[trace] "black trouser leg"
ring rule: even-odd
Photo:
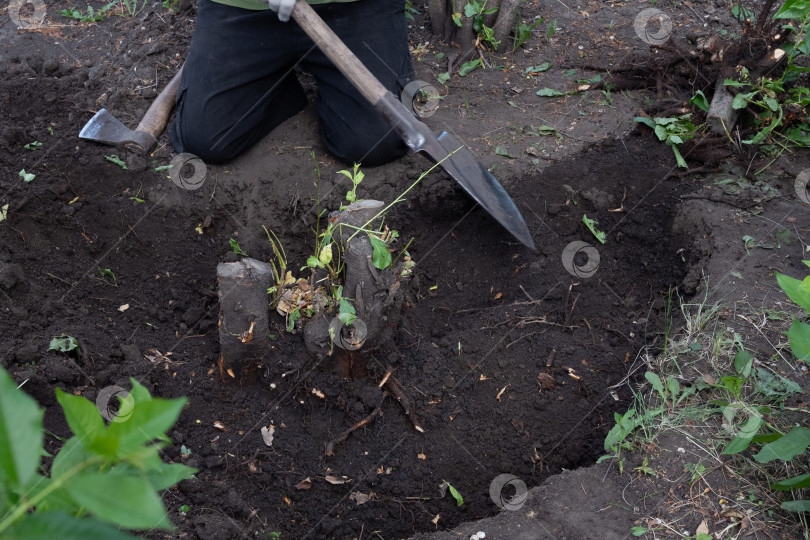
[[[384,120],[334,67],[293,21],[282,23],[272,11],[250,11],[202,0],[198,6],[197,24],[177,97],[177,115],[169,130],[170,138],[177,152],[191,152],[206,160],[217,162],[228,161],[246,151],[279,124],[303,108],[307,102],[293,70],[298,62],[316,77],[319,93],[320,132],[326,147],[340,159],[348,162],[361,161],[368,165],[382,164],[402,155],[407,149]],[[397,0],[360,0],[352,3],[314,6],[326,22],[387,88],[396,94],[414,75],[408,50],[403,4]]]

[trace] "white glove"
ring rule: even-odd
[[[270,9],[277,13],[280,21],[285,22],[289,21],[292,12],[295,6],[297,0],[268,0],[268,4]]]

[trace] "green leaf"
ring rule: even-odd
[[[781,504],[781,508],[785,510],[797,512],[810,512],[810,500],[795,500],[791,501],[786,501]]]
[[[657,374],[653,372],[647,371],[645,374],[645,378],[662,397],[665,393],[663,384],[660,378]]]
[[[753,97],[758,93],[758,91],[754,91],[749,93],[743,93],[737,94],[734,98],[732,102],[732,107],[736,110],[745,108]]]
[[[666,388],[669,393],[671,399],[674,401],[676,397],[680,394],[680,385],[678,381],[673,377],[669,377],[666,381]]]
[[[171,464],[162,462],[156,451],[145,462],[146,471],[142,471],[137,467],[128,463],[116,466],[116,472],[126,473],[131,476],[143,476],[149,481],[155,491],[163,491],[183,480],[188,479],[193,477],[197,470],[185,465],[175,463]]]
[[[721,378],[723,385],[729,393],[730,393],[735,397],[740,397],[743,381],[737,377],[727,376]]]
[[[13,528],[10,538],[17,540],[50,540],[58,538],[60,540],[82,540],[93,539],[116,540],[137,540],[137,538],[119,530],[118,528],[93,519],[77,518],[63,511],[52,511],[50,512],[37,512],[29,514]],[[111,498],[115,498],[114,494]]]
[[[810,361],[810,325],[801,321],[795,320],[787,333],[792,351],[796,358],[806,361]]]
[[[602,231],[597,228],[598,221],[588,218],[586,214],[583,214],[582,222],[585,224],[588,229],[601,244],[606,244],[606,233]]]
[[[128,529],[143,530],[157,528],[169,530],[173,528],[169,521],[164,506],[147,478],[122,474],[113,470],[101,473],[78,474],[67,486],[69,493],[75,500],[98,518],[119,525]]]
[[[42,418],[44,413],[33,398],[24,393],[4,370],[0,367],[0,484],[5,484],[12,492],[18,492],[34,478],[43,452]]]
[[[229,238],[229,243],[233,252],[234,253],[238,255],[244,256],[248,256],[241,248],[238,243],[234,238]]]
[[[349,301],[345,299],[341,299],[339,302],[339,312],[338,317],[343,324],[347,326],[351,326],[356,319],[356,309]]]
[[[481,58],[474,60],[463,63],[460,67],[459,72],[459,76],[465,76],[476,69],[481,65]]]
[[[24,145],[24,148],[29,150],[33,150],[37,149],[41,147],[43,143],[42,143],[38,141],[34,141],[32,142]]]
[[[439,83],[444,85],[450,78],[450,74],[449,72],[445,72],[443,73],[439,73],[437,76],[437,80]]]
[[[752,354],[741,348],[734,357],[734,367],[738,374],[746,378],[750,375],[754,357]]]
[[[74,337],[63,334],[64,335],[53,337],[49,344],[49,350],[55,350],[59,352],[67,353],[80,350],[78,340]]]
[[[132,389],[130,396],[134,401],[130,414],[126,420],[112,422],[108,429],[111,435],[119,439],[119,455],[138,450],[145,444],[156,439],[167,440],[165,434],[176,422],[186,403],[186,398],[168,399],[152,398],[144,387],[134,379],[131,379]]]
[[[551,65],[549,62],[543,62],[542,64],[535,66],[531,66],[527,68],[524,73],[531,75],[531,74],[544,72],[550,69]]]
[[[122,169],[127,170],[128,168],[125,162],[120,159],[117,155],[111,155],[109,156],[105,156],[105,159],[117,165],[122,168]]]
[[[741,87],[746,87],[750,86],[750,84],[742,82],[736,81],[737,80],[726,78],[728,79],[724,79],[724,85],[726,86]]]
[[[446,481],[442,480],[447,486],[450,492],[452,497],[455,499],[457,506],[462,506],[464,501],[462,496],[459,491]]]
[[[773,442],[766,444],[758,454],[754,455],[754,459],[760,463],[766,463],[777,460],[786,461],[790,461],[796,456],[804,452],[810,444],[810,430],[800,427],[794,427],[790,432],[783,437]]]
[[[751,441],[758,431],[762,424],[762,418],[757,415],[752,415],[740,429],[737,435],[728,444],[721,453],[725,455],[731,455],[739,453],[745,450],[750,445]]]
[[[608,433],[604,442],[604,447],[606,451],[611,451],[634,429],[639,425],[641,420],[634,417],[636,410],[632,408],[623,415],[614,412],[614,419],[616,424]]]
[[[35,174],[29,173],[24,170],[26,169],[21,169],[18,174],[22,178],[24,182],[28,183],[34,180],[36,176]]]
[[[74,435],[88,448],[106,456],[114,456],[118,445],[116,440],[108,433],[101,415],[96,405],[82,397],[66,393],[57,387],[56,392],[57,400],[62,407],[69,426]]]
[[[374,267],[381,270],[389,267],[392,262],[391,254],[384,242],[375,236],[369,235],[368,237],[373,249],[372,260]]]
[[[51,478],[56,479],[65,474],[72,469],[94,456],[94,454],[87,450],[79,437],[73,436],[65,443],[54,459],[51,469]]]
[[[689,100],[689,104],[695,106],[704,112],[708,112],[709,108],[709,103],[707,98],[704,93],[699,89],[696,94]]]
[[[782,6],[773,16],[774,19],[797,19],[804,20],[810,13],[810,3],[806,0],[786,0]]]
[[[320,262],[326,265],[330,264],[332,260],[333,256],[332,249],[332,244],[330,243],[322,248],[318,258]]]
[[[802,489],[806,488],[810,488],[810,474],[805,474],[798,476],[773,483],[770,487],[771,489],[780,490]]]
[[[634,526],[631,528],[631,532],[633,536],[638,537],[642,536],[648,532],[648,529],[642,526]]]
[[[508,148],[505,146],[500,145],[502,146],[496,146],[495,150],[495,154],[498,155],[509,158],[515,158],[509,152]]]
[[[807,312],[810,312],[810,276],[806,277],[801,281],[792,277],[776,272],[775,272],[778,284],[789,298]]]
[[[637,123],[641,123],[651,128],[652,129],[654,129],[656,125],[652,118],[646,117],[636,117],[632,120]]]
[[[536,95],[543,97],[556,97],[565,96],[566,93],[550,88],[546,87],[541,89],[536,92]]]

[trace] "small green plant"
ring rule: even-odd
[[[118,4],[118,0],[113,0],[113,1],[96,10],[91,6],[87,6],[85,11],[83,12],[74,6],[70,8],[59,10],[58,13],[62,16],[78,20],[81,22],[97,22],[103,20],[109,15],[109,11]]]
[[[464,501],[462,496],[460,492],[447,481],[443,480],[444,485],[446,485],[451,495],[455,501],[457,506],[463,505]]]
[[[690,140],[703,129],[703,125],[697,126],[690,121],[691,114],[686,114],[681,116],[664,118],[658,117],[638,117],[634,118],[635,122],[644,124],[652,129],[658,138],[672,148],[677,163],[679,167],[688,168],[686,162],[678,149],[688,140]]]
[[[249,255],[245,252],[244,252],[235,239],[231,237],[230,239],[229,237],[229,243],[232,250],[236,255],[243,256],[247,257]]]
[[[106,160],[115,164],[122,168],[122,169],[127,170],[128,168],[125,162],[116,155],[110,155],[105,157]]]
[[[72,354],[77,357],[81,357],[81,349],[78,341],[75,337],[64,334],[53,337],[49,345],[49,350],[53,350],[67,354]]]
[[[43,143],[42,143],[38,141],[33,141],[33,142],[25,144],[23,148],[30,150],[35,150],[41,147]]]
[[[163,0],[162,5],[165,9],[173,11],[179,11],[179,0]]]
[[[416,8],[415,9],[411,0],[405,0],[405,17],[413,22],[414,18],[414,15],[420,13]]]
[[[477,43],[485,44],[493,49],[497,48],[501,41],[494,40],[494,33],[493,29],[485,25],[483,20],[485,15],[496,13],[499,7],[490,8],[486,8],[487,0],[480,2],[473,0],[468,0],[464,8],[464,15],[469,18],[472,18],[472,26],[477,38]],[[459,27],[462,25],[460,17],[453,19]]]
[[[586,227],[601,244],[606,244],[606,233],[602,231],[597,228],[598,222],[594,219],[588,218],[586,214],[583,214],[582,222],[584,223]]]
[[[532,24],[524,23],[519,16],[516,22],[516,26],[514,31],[513,52],[519,48],[531,37],[531,33],[540,23],[545,21],[542,17],[537,19]]]
[[[614,413],[615,426],[608,433],[604,442],[604,449],[609,453],[597,459],[597,463],[610,459],[616,460],[621,475],[623,472],[624,459],[622,456],[622,450],[628,450],[632,448],[631,441],[628,440],[628,436],[634,432],[643,422],[643,417],[636,415],[636,408],[631,408],[623,415],[618,412]]]
[[[132,391],[121,400],[121,411],[127,410],[127,415],[115,417],[107,426],[95,405],[84,398],[56,390],[57,400],[61,406],[73,435],[55,456],[48,475],[41,462],[44,453],[42,420],[44,413],[33,399],[24,393],[4,370],[0,368],[0,433],[15,435],[0,438],[0,538],[58,538],[66,540],[83,540],[89,538],[103,538],[113,540],[136,540],[122,530],[174,529],[158,493],[193,475],[195,470],[180,464],[166,464],[161,460],[160,451],[170,443],[165,433],[173,426],[185,404],[185,399],[166,400],[152,397],[144,387],[132,378]]]
[[[99,268],[99,271],[103,278],[104,277],[110,279],[114,284],[117,283],[117,279],[115,273],[109,268]]]
[[[272,305],[275,307],[278,303],[283,286],[288,280],[292,280],[292,275],[288,277],[287,264],[287,256],[281,242],[275,233],[262,226],[265,232],[271,245],[275,259],[270,261],[273,271],[273,275],[276,283],[268,289],[267,293],[273,296]]]
[[[26,172],[26,170],[22,169],[18,174],[22,179],[24,182],[28,183],[32,181],[36,178],[36,175],[32,173]]]
[[[551,41],[556,31],[557,27],[557,23],[556,19],[553,19],[546,24],[546,35],[547,41]]]
[[[349,178],[352,183],[352,188],[346,193],[346,200],[350,204],[358,201],[356,192],[357,188],[364,179],[364,173],[360,169],[360,164],[355,163],[352,171],[342,170],[338,171],[337,174],[341,174]],[[347,206],[340,206],[340,211],[344,210]]]

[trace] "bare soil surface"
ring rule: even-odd
[[[687,296],[702,288],[702,272],[752,264],[762,280],[771,269],[798,268],[803,242],[785,259],[781,250],[746,257],[740,237],[793,216],[797,239],[807,237],[807,211],[791,192],[792,178],[807,161],[773,165],[778,204],[721,195],[708,176],[673,177],[673,151],[632,125],[637,109],[657,96],[655,88],[609,93],[596,89],[552,100],[534,95],[543,86],[566,91],[638,51],[654,55],[633,31],[633,17],[647,4],[527,2],[522,18],[557,19],[559,29],[548,38],[542,24],[523,49],[490,59],[503,69],[480,69],[442,85],[440,110],[425,123],[463,139],[505,186],[525,216],[539,249],[521,247],[442,172],[429,173],[388,216],[418,265],[393,348],[372,350],[365,366],[316,360],[306,352],[300,334],[286,333],[283,318],[271,313],[272,346],[251,379],[219,378],[215,265],[236,259],[228,244],[233,237],[251,257],[267,261],[273,256],[262,225],[278,234],[294,271],[312,254],[317,210],[338,208],[348,187],[318,140],[313,106],[288,121],[243,157],[228,165],[204,167],[202,188],[180,189],[160,167],[175,155],[164,137],[148,158],[78,140],[77,133],[94,112],[104,106],[128,126],[135,126],[153,98],[180,66],[194,28],[194,6],[183,1],[177,13],[151,3],[134,17],[111,16],[95,24],[79,24],[56,14],[69,4],[48,1],[45,27],[19,32],[6,13],[0,18],[0,148],[0,207],[8,203],[8,218],[0,224],[0,362],[46,410],[46,428],[64,437],[68,428],[54,398],[55,386],[93,400],[110,384],[127,388],[133,376],[159,397],[189,396],[189,404],[175,428],[164,458],[199,468],[196,478],[166,492],[163,499],[178,530],[152,538],[267,538],[276,530],[285,538],[401,538],[440,530],[446,539],[485,530],[467,522],[499,513],[489,487],[498,474],[512,474],[534,490],[521,513],[501,512],[502,531],[486,538],[620,538],[655,499],[640,485],[621,495],[626,480],[607,465],[554,475],[595,463],[616,411],[627,411],[641,349],[661,345],[666,293],[676,286]],[[417,155],[367,171],[358,196],[391,202],[431,165]],[[325,456],[326,444],[376,409],[382,394],[376,384],[390,366],[427,427],[419,434],[394,399],[384,400],[381,414]],[[694,3],[659,2],[683,33],[735,28],[717,1]],[[455,47],[432,39],[423,13],[411,27],[418,77],[433,82]],[[594,277],[578,277],[563,265],[563,251],[574,240],[594,245],[600,261]],[[63,334],[79,338],[83,354],[79,362],[47,348],[52,337]],[[608,241],[601,246],[582,223],[583,214],[597,220]],[[442,487],[447,481],[465,497],[460,507]],[[275,427],[273,446],[263,444],[260,427]],[[525,70],[546,61],[554,68],[538,75]],[[62,442],[48,436],[45,449],[53,454]],[[31,183],[21,180],[20,169],[37,175]],[[104,156],[123,159],[126,170]],[[737,285],[716,290],[736,294]],[[527,520],[520,534],[511,528]]]

